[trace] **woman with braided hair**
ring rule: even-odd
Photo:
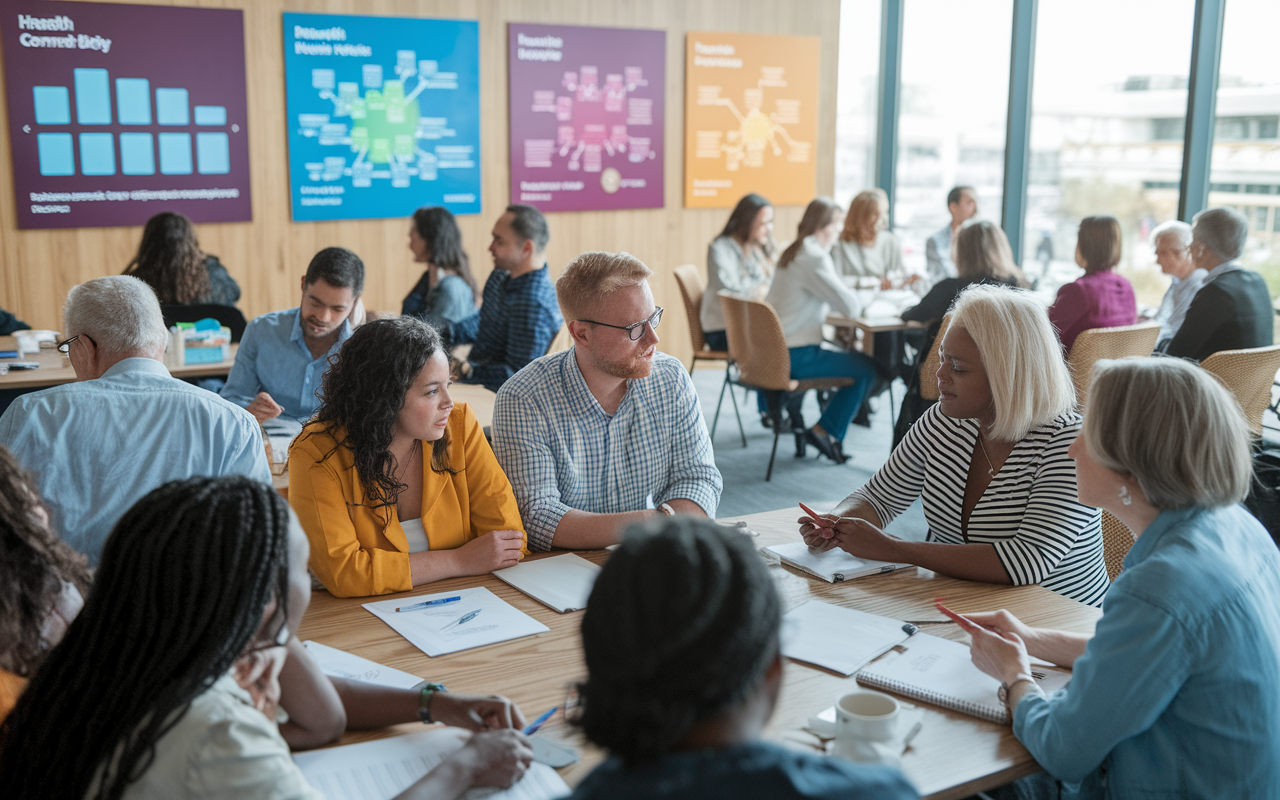
[[[107,540],[86,606],[34,677],[0,731],[0,784],[9,800],[28,798],[323,798],[307,782],[290,757],[290,748],[334,741],[347,725],[376,727],[415,719],[467,720],[474,711],[487,727],[524,723],[517,710],[502,698],[451,697],[431,683],[427,706],[420,706],[418,690],[394,690],[324,677],[293,634],[308,604],[307,542],[282,499],[267,485],[240,476],[172,481],[145,495],[122,517]],[[511,729],[480,733],[400,797],[455,797],[471,785],[509,785],[522,774],[532,756],[522,736]]]
[[[578,688],[582,706],[577,722],[589,739],[612,755],[583,781],[570,800],[765,798],[820,798],[900,800],[919,796],[895,769],[865,766],[785,749],[757,739],[776,703],[783,671],[779,640],[782,605],[764,561],[741,534],[707,520],[681,515],[631,527],[596,579],[581,626],[588,677]]]

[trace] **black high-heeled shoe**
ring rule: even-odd
[[[811,428],[807,428],[803,434],[805,442],[817,448],[821,454],[825,456],[836,464],[843,464],[847,459],[834,445],[831,440],[827,435],[819,435]]]
[[[804,458],[807,454],[807,443],[805,434],[805,430],[802,429],[793,431],[795,439],[796,449],[795,458]]]

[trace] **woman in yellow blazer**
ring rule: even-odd
[[[315,417],[297,438],[289,453],[290,500],[311,543],[310,568],[330,592],[341,597],[393,593],[449,577],[484,574],[517,563],[526,552],[526,537],[511,486],[499,465],[472,410],[465,404],[455,406],[449,395],[449,365],[438,333],[426,323],[409,317],[373,321],[360,326],[345,343],[323,380],[323,399]]]

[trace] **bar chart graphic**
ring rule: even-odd
[[[199,223],[251,219],[244,69],[242,12],[191,8],[50,2],[22,2],[17,14],[1,17],[19,228],[135,225],[163,210],[181,211]]]

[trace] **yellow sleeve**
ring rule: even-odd
[[[470,504],[469,513],[472,538],[496,530],[518,530],[523,534],[522,551],[525,556],[529,554],[527,535],[519,513],[519,508],[510,482],[500,466],[471,407],[464,404],[464,448],[466,463],[465,475]]]
[[[344,483],[354,483],[358,492],[358,482],[351,467],[345,476],[337,453],[321,460],[327,449],[322,442],[329,437],[317,437],[299,442],[291,450],[289,460],[289,501],[298,515],[311,547],[309,566],[321,583],[336,597],[357,597],[404,591],[413,588],[408,554],[397,550],[378,547],[382,525],[377,512],[363,505],[356,505],[357,498],[344,496]]]

